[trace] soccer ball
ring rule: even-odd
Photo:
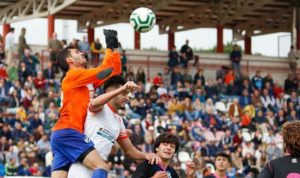
[[[140,7],[133,11],[130,17],[130,23],[136,31],[141,32],[147,32],[151,30],[154,26],[156,22],[156,17],[152,10],[144,7]]]

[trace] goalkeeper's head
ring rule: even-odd
[[[56,59],[57,63],[61,69],[65,72],[66,72],[71,68],[86,68],[87,64],[87,62],[84,53],[80,51],[72,46],[68,46],[68,47],[61,49],[57,54]]]

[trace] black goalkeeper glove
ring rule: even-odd
[[[107,48],[109,48],[113,50],[114,48],[118,48],[119,47],[118,42],[117,31],[113,30],[108,30],[104,29],[103,32],[105,36],[105,39]]]

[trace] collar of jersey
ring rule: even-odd
[[[112,107],[108,102],[107,104],[108,106],[112,112],[116,113],[116,109]]]

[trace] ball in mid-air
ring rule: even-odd
[[[154,26],[156,22],[156,17],[152,10],[148,8],[142,7],[135,9],[132,13],[130,17],[130,23],[136,31],[141,32],[147,32],[151,30]]]

